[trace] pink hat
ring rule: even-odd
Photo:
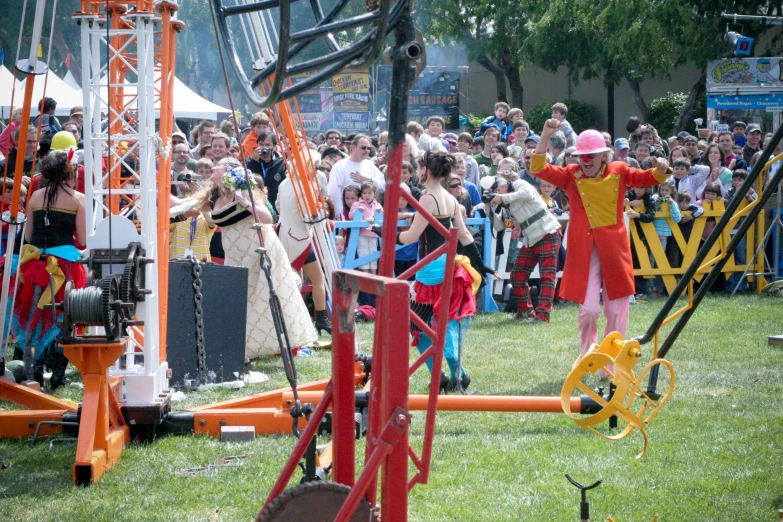
[[[608,152],[610,149],[606,145],[603,135],[597,130],[590,129],[582,132],[578,137],[576,141],[576,150],[573,154],[576,156],[586,155],[604,152]]]

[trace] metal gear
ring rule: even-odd
[[[109,277],[102,280],[101,285],[102,292],[101,303],[101,308],[105,333],[107,337],[116,339],[120,333],[120,321],[114,306],[114,301],[118,300],[119,289],[116,277]]]
[[[141,247],[139,243],[131,243],[129,246],[129,253],[128,258],[124,266],[123,274],[120,283],[120,299],[124,302],[131,302],[135,303],[139,300],[141,285],[141,278],[143,274]],[[135,312],[135,308],[127,311],[131,318]]]
[[[260,514],[256,521],[261,522],[326,522],[334,519],[351,491],[350,487],[340,484],[328,482],[309,482],[287,490],[270,503]],[[350,520],[352,522],[379,522],[380,518],[372,506],[366,500],[362,500]]]

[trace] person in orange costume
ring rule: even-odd
[[[568,247],[560,292],[561,298],[581,304],[578,317],[582,356],[597,339],[597,321],[601,312],[601,290],[603,289],[603,310],[607,320],[605,335],[615,331],[625,335],[628,320],[629,298],[635,290],[630,243],[624,220],[624,195],[629,187],[653,186],[666,180],[671,171],[666,160],[658,158],[655,169],[645,170],[631,168],[624,162],[607,162],[608,148],[601,133],[595,130],[587,130],[578,135],[575,154],[579,163],[560,167],[546,164],[546,153],[550,136],[561,129],[561,123],[554,118],[546,122],[533,156],[530,167],[530,173],[566,191],[571,205],[568,232]]]

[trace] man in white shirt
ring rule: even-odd
[[[368,159],[372,147],[370,138],[362,134],[357,134],[352,143],[351,153],[348,157],[338,161],[332,166],[328,183],[328,193],[336,208],[342,208],[342,194],[344,189],[351,185],[359,185],[366,181],[371,181],[375,184],[378,194],[382,194],[385,190],[385,178],[379,169]]]

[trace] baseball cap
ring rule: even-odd
[[[756,131],[761,132],[760,126],[758,124],[752,123],[747,126],[746,132],[749,134]]]
[[[456,143],[458,140],[457,136],[453,133],[447,133],[443,135],[443,139],[447,141]]]
[[[172,138],[176,136],[177,137],[181,138],[183,140],[187,143],[187,138],[184,133],[180,132],[182,131],[177,131],[172,133]]]
[[[628,140],[625,138],[617,138],[614,143],[614,147],[621,150],[628,149],[630,148]]]
[[[525,142],[533,140],[537,145],[540,141],[540,137],[537,135],[529,135],[525,140]]]
[[[81,106],[74,106],[70,111],[70,116],[81,115],[83,116],[83,107]]]
[[[242,128],[240,132],[242,133],[251,130],[251,126],[249,125],[246,125],[243,127]]]
[[[690,135],[689,133],[685,131],[681,131],[681,132],[677,134],[677,138],[683,139],[689,137]]]

